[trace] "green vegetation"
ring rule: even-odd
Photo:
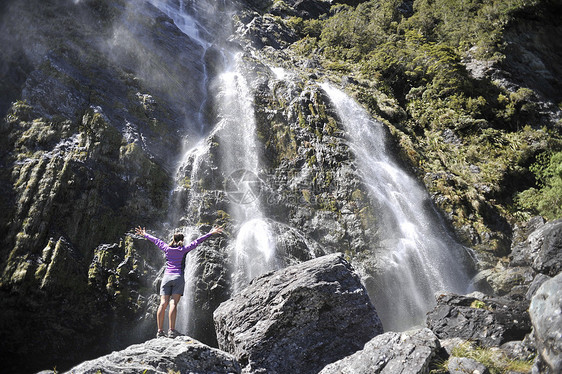
[[[534,174],[539,186],[538,188],[531,188],[520,193],[517,197],[517,203],[522,208],[543,216],[549,219],[556,219],[562,217],[562,152],[548,152],[540,153],[535,163],[531,165],[530,170]]]
[[[498,349],[478,347],[467,341],[454,348],[451,353],[451,357],[464,357],[469,358],[481,363],[488,368],[490,374],[501,374],[513,372],[522,373],[530,373],[533,365],[533,360],[526,361],[524,360],[514,360],[510,359]],[[448,373],[448,360],[437,363],[437,367],[432,370],[430,374],[435,374]]]
[[[531,214],[540,214],[549,219],[561,218],[561,200],[562,182],[559,153],[562,149],[562,134],[559,124],[544,125],[535,92],[524,87],[511,91],[487,79],[475,79],[469,74],[464,61],[470,60],[490,66],[505,60],[505,30],[520,21],[523,14],[546,14],[550,3],[546,0],[497,0],[486,2],[475,0],[415,0],[413,12],[409,15],[399,9],[402,0],[384,2],[372,0],[355,6],[334,5],[329,15],[321,19],[305,20],[293,16],[283,21],[302,38],[290,47],[290,51],[304,58],[319,58],[324,68],[337,76],[351,76],[355,83],[347,86],[348,90],[374,114],[386,120],[403,158],[413,165],[440,207],[450,217],[456,228],[469,227],[468,231],[489,239],[482,247],[503,251],[507,250],[508,240],[493,222],[506,221],[511,223],[529,218]],[[474,235],[459,235],[470,244]]]

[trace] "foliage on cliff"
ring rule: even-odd
[[[384,2],[372,0],[356,5],[334,5],[329,13],[317,19],[287,17],[281,21],[297,33],[301,39],[291,45],[290,50],[307,59],[319,59],[324,68],[346,78],[348,89],[376,115],[384,117],[401,149],[402,155],[424,181],[439,206],[449,217],[461,238],[468,244],[505,253],[509,244],[509,225],[538,213],[552,219],[562,216],[562,211],[557,196],[562,195],[560,177],[555,171],[560,165],[560,157],[554,155],[562,149],[562,124],[560,120],[560,95],[547,95],[528,78],[528,86],[514,84],[505,78],[511,59],[507,34],[530,22],[536,22],[545,27],[556,25],[556,14],[561,15],[561,7],[550,0],[499,0],[490,2],[446,0],[406,2],[399,0]],[[550,50],[556,45],[536,46]],[[553,88],[560,86],[553,80]],[[393,106],[392,111],[382,106]]]

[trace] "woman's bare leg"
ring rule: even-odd
[[[173,294],[171,297],[170,307],[169,312],[169,327],[171,330],[175,330],[175,325],[177,314],[177,306],[181,297],[181,295],[177,294]]]
[[[163,331],[164,320],[165,316],[165,311],[167,307],[170,300],[170,295],[161,295],[161,299],[160,304],[158,308],[157,315],[157,321],[158,331]],[[175,320],[174,323],[175,325]]]

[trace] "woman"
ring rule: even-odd
[[[164,276],[161,283],[160,291],[161,299],[157,314],[157,326],[158,328],[157,337],[165,337],[166,335],[163,329],[165,314],[168,304],[170,304],[169,315],[169,326],[168,337],[173,338],[180,335],[175,329],[175,325],[177,313],[177,306],[184,290],[185,283],[182,265],[184,256],[212,235],[222,232],[222,228],[218,227],[213,228],[210,232],[192,242],[185,247],[183,241],[185,236],[180,233],[175,233],[172,242],[168,244],[161,240],[149,234],[147,234],[145,228],[138,227],[136,230],[137,235],[140,235],[156,244],[165,254],[166,258],[166,268]]]

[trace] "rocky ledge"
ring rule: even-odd
[[[68,371],[69,374],[105,373],[109,374],[113,373],[117,374],[158,373],[168,374],[172,372],[189,373],[212,373],[221,374],[240,373],[240,367],[237,361],[229,354],[201,343],[187,336],[181,336],[174,339],[166,338],[153,339],[141,344],[132,345],[124,350],[107,355],[94,360],[84,362]]]
[[[416,374],[481,372],[551,374],[560,372],[562,344],[561,292],[562,274],[546,280],[529,300],[486,295],[477,291],[469,295],[437,294],[437,306],[428,313],[427,327],[404,332],[384,332],[376,312],[356,272],[339,252],[314,259],[257,277],[249,286],[220,305],[213,314],[220,349],[208,346],[186,336],[154,339],[76,366],[67,372],[72,374],[103,373],[312,373],[330,374],[395,373],[409,373]],[[500,369],[488,367],[471,355],[459,354],[459,350],[471,345],[477,350],[485,349],[497,361],[517,361],[527,363],[526,369]]]

